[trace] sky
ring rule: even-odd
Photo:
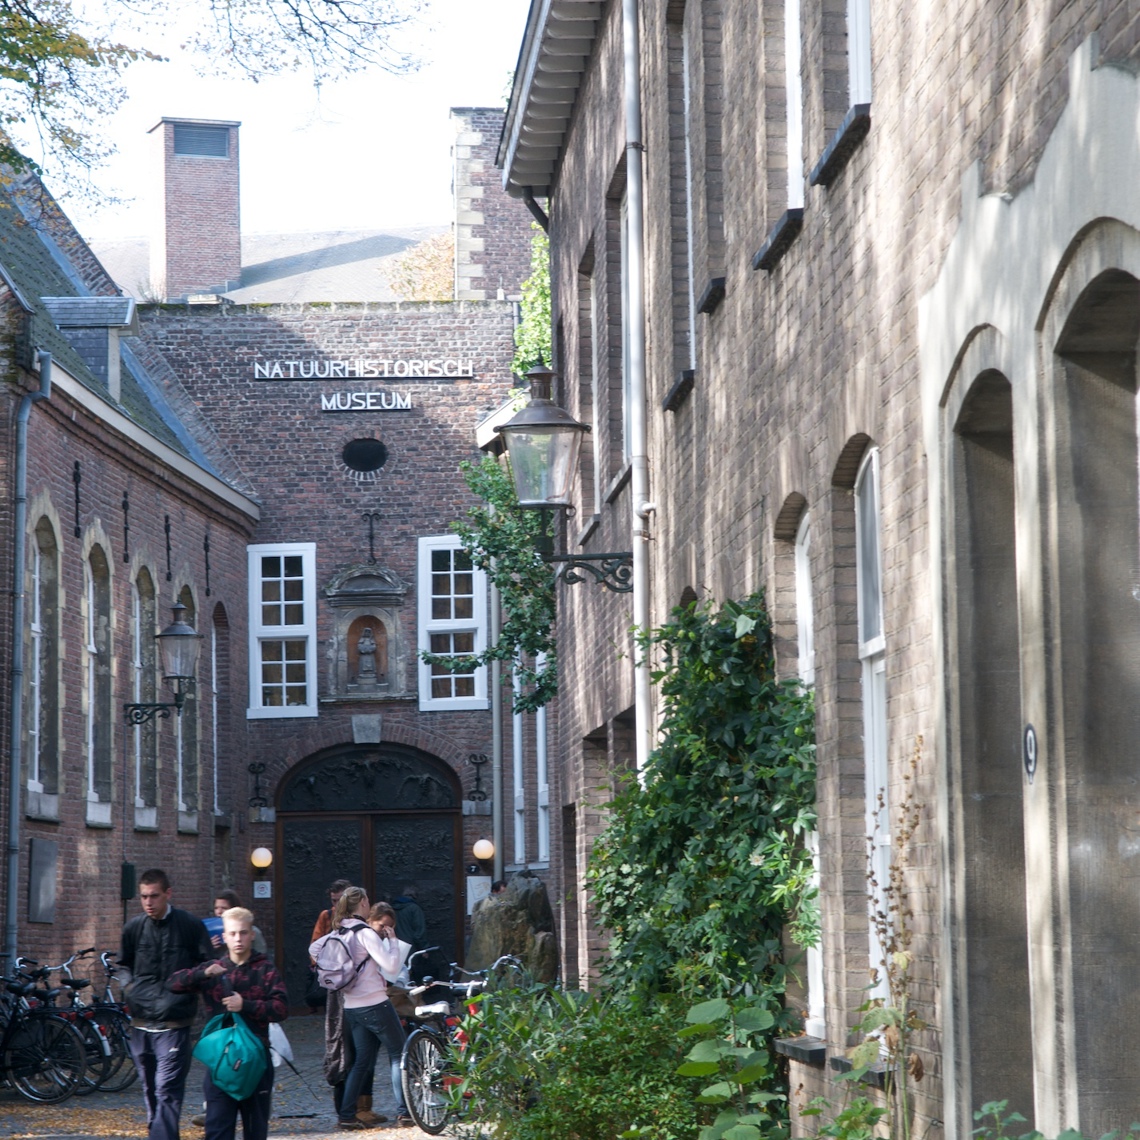
[[[423,64],[415,74],[398,76],[375,72],[349,76],[317,90],[301,75],[281,75],[256,82],[200,76],[175,43],[163,43],[151,35],[145,46],[169,55],[170,63],[136,63],[124,73],[128,98],[103,128],[118,151],[93,179],[103,194],[124,199],[120,204],[61,199],[84,237],[101,243],[148,233],[158,166],[149,130],[161,116],[240,120],[242,230],[247,233],[285,233],[343,230],[369,230],[449,223],[452,211],[450,149],[454,135],[447,110],[453,106],[502,106],[521,41],[530,0],[428,0],[426,18],[409,37]]]

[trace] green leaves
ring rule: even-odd
[[[539,362],[552,365],[552,328],[549,256],[549,238],[537,223],[532,222],[531,275],[522,283],[521,318],[515,334],[516,353],[512,363],[512,371],[520,377]]]
[[[690,1008],[686,1015],[686,1021],[700,1024],[716,1022],[725,1018],[730,1012],[730,1006],[727,1000],[719,997],[699,1004]]]

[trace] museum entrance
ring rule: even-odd
[[[328,906],[328,883],[339,877],[364,887],[372,900],[399,896],[405,884],[414,883],[427,921],[428,945],[439,945],[449,962],[460,959],[464,924],[460,890],[461,802],[458,781],[448,765],[432,755],[407,745],[352,745],[328,750],[302,762],[282,780],[277,809],[277,849],[281,854],[277,879],[276,943],[292,1007],[303,1005],[308,979],[308,944],[319,912]]]

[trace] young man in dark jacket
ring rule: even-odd
[[[147,1110],[149,1140],[179,1140],[179,1119],[191,1057],[190,1035],[198,1000],[192,993],[174,994],[165,985],[173,973],[196,965],[212,956],[209,937],[202,920],[170,905],[171,886],[165,871],[153,869],[143,872],[138,884],[143,913],[130,920],[123,928],[120,963],[132,974],[124,995],[131,1011],[131,1053],[137,1068]]]
[[[222,916],[227,954],[216,960],[176,972],[166,983],[174,993],[202,993],[211,1014],[226,1011],[239,1013],[250,1030],[262,1040],[266,1051],[266,1068],[256,1089],[245,1100],[237,1101],[215,1086],[209,1074],[204,1076],[203,1091],[205,1103],[205,1140],[234,1140],[237,1120],[240,1113],[244,1140],[267,1140],[273,1078],[273,1067],[269,1057],[269,1024],[287,1018],[286,990],[280,974],[265,955],[253,950],[253,914],[244,908],[236,907],[225,911]]]

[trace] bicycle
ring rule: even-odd
[[[86,1068],[86,1048],[83,1038],[72,1023],[51,1008],[33,1008],[31,1002],[35,984],[15,976],[4,978],[4,995],[2,999],[3,1028],[0,1032],[0,1075],[25,1098],[36,1103],[58,1104],[70,1097],[83,1079]],[[44,991],[54,999],[61,991],[57,989]]]
[[[521,971],[522,963],[511,955],[504,955],[485,970],[472,972],[451,963],[451,972],[468,974],[470,980],[441,982],[429,977],[408,992],[413,996],[419,996],[432,988],[445,987],[451,998],[416,1007],[416,1018],[420,1023],[407,1038],[401,1059],[401,1075],[404,1097],[409,1112],[419,1129],[438,1136],[459,1113],[454,1092],[463,1082],[456,1063],[467,1047],[467,1038],[462,1026],[462,1020],[453,1007],[456,1001],[468,1002],[485,989],[495,971],[506,964]],[[436,947],[418,953],[429,953]],[[474,1012],[469,1005],[466,1012]]]

